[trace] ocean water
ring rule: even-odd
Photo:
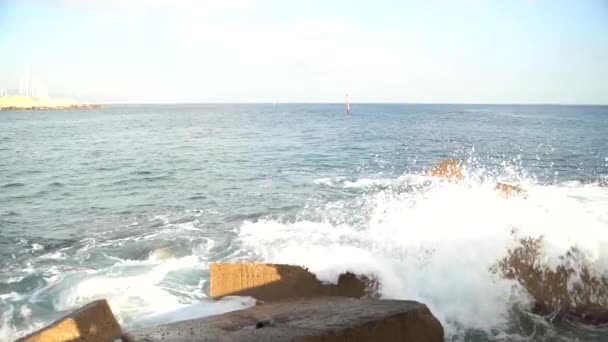
[[[98,298],[106,298],[126,329],[244,308],[253,304],[250,298],[229,298],[214,303],[207,299],[209,263],[219,261],[266,261],[304,265],[330,283],[344,270],[373,275],[380,281],[379,295],[385,298],[413,299],[425,302],[444,325],[449,341],[591,341],[608,340],[608,328],[554,321],[529,313],[531,299],[517,282],[502,278],[490,269],[523,237],[543,237],[542,264],[555,265],[559,256],[574,246],[587,255],[591,269],[608,272],[608,106],[545,106],[354,104],[352,115],[345,115],[343,104],[195,104],[191,105],[119,105],[97,110],[0,112],[0,340],[9,341],[47,323],[70,310]],[[467,181],[459,185],[423,176],[423,171],[449,157],[464,161]],[[528,198],[501,198],[491,189],[497,181],[520,185],[528,190]]]

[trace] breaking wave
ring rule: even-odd
[[[538,262],[552,270],[563,262],[562,256],[574,248],[584,254],[589,267],[600,273],[608,273],[608,189],[599,182],[571,182],[549,185],[536,184],[532,181],[523,182],[528,194],[525,198],[499,196],[494,190],[495,180],[476,181],[469,172],[469,181],[460,184],[414,175],[407,175],[392,179],[371,179],[349,180],[342,178],[319,180],[317,185],[348,188],[357,187],[365,190],[354,207],[346,201],[326,206],[315,219],[296,219],[272,218],[243,223],[239,231],[239,239],[252,259],[270,262],[295,264],[307,267],[322,280],[335,283],[340,273],[347,271],[375,276],[380,282],[379,294],[385,298],[417,300],[427,304],[444,325],[449,338],[454,340],[467,339],[476,334],[492,339],[538,338],[539,331],[522,328],[515,317],[528,315],[533,303],[532,298],[516,280],[503,278],[495,266],[525,238],[542,238],[542,249]],[[345,219],[344,211],[349,211],[352,216],[363,216],[360,220]]]
[[[120,229],[67,244],[19,241],[29,258],[12,276],[0,281],[0,340],[10,340],[43,326],[67,311],[99,298],[106,298],[122,325],[128,329],[154,325],[246,308],[254,304],[251,298],[228,298],[217,303],[206,299],[209,262],[247,260],[295,264],[307,267],[323,281],[335,282],[344,271],[372,275],[379,280],[379,295],[384,298],[417,300],[428,305],[444,326],[449,340],[525,340],[558,337],[568,340],[570,336],[532,311],[533,298],[519,282],[496,271],[497,265],[526,238],[541,239],[539,264],[554,270],[565,262],[562,257],[574,248],[583,255],[587,267],[604,274],[608,272],[608,190],[603,179],[540,184],[532,178],[519,175],[505,178],[526,188],[527,197],[503,197],[494,192],[495,181],[504,179],[469,170],[466,182],[454,183],[418,174],[407,174],[391,178],[378,176],[358,179],[343,177],[318,179],[310,186],[344,193],[340,198],[301,208],[297,214],[283,213],[240,221],[234,231],[217,231],[205,228],[204,212],[189,212],[136,218]],[[607,331],[602,327],[591,329],[578,327],[571,340]]]

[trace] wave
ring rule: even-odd
[[[512,328],[514,308],[532,309],[533,299],[521,283],[496,271],[498,264],[526,238],[541,239],[537,261],[552,271],[563,265],[565,255],[574,248],[585,256],[588,267],[600,274],[608,274],[608,189],[596,183],[570,183],[542,185],[529,182],[524,185],[528,196],[506,198],[493,191],[495,182],[475,182],[453,183],[416,175],[406,175],[394,179],[328,180],[318,181],[324,185],[351,187],[385,187],[378,191],[360,195],[360,206],[330,205],[320,218],[285,221],[279,218],[244,223],[239,230],[240,243],[253,260],[301,265],[308,268],[322,280],[335,283],[339,274],[346,271],[372,275],[380,280],[380,295],[385,298],[412,299],[427,303],[444,325],[449,339],[460,339],[475,331],[479,331],[489,338],[499,339]],[[355,223],[344,220],[344,210],[352,210],[353,215],[365,213],[365,219]],[[409,191],[395,191],[403,186],[410,186]]]
[[[62,272],[57,269],[54,276],[46,277],[44,284],[25,296],[21,293],[12,292],[0,297],[0,307],[4,307],[0,316],[3,321],[0,330],[0,340],[11,340],[27,333],[58,318],[63,313],[100,298],[107,299],[118,321],[124,326],[130,327],[133,322],[137,326],[145,326],[158,323],[166,323],[184,318],[197,317],[234,310],[252,305],[247,299],[223,302],[213,305],[205,299],[199,278],[202,271],[209,266],[194,255],[183,257],[166,257],[161,260],[155,255],[151,255],[148,259],[140,261],[132,260],[120,260],[110,267],[98,270]],[[44,320],[31,320],[21,317],[21,312],[29,311],[31,307],[50,307],[52,314],[47,313]],[[175,285],[176,278],[187,276],[193,278],[190,283]],[[12,324],[14,320],[21,323],[19,329]],[[212,305],[205,309],[205,304]],[[179,290],[182,295],[176,295]],[[46,273],[51,273],[47,268]]]
[[[13,269],[12,274],[25,274],[20,278],[0,279],[0,340],[13,340],[51,322],[68,311],[100,298],[107,299],[119,322],[125,327],[131,327],[132,323],[142,327],[147,324],[166,323],[188,317],[199,317],[248,307],[250,298],[216,303],[206,298],[208,260],[217,253],[215,239],[198,236],[197,219],[173,219],[174,214],[152,216],[147,220],[164,222],[162,228],[152,232],[144,227],[131,226],[113,231],[102,232],[66,245],[35,243],[23,238],[19,243],[27,254],[38,253],[27,261],[28,268],[18,267]],[[20,314],[23,310],[36,312],[26,319]],[[201,213],[197,211],[185,211],[194,218]]]
[[[14,183],[8,183],[1,186],[3,188],[12,188],[19,187],[23,187],[26,185],[23,183],[16,182]]]
[[[393,179],[389,178],[369,178],[351,179],[344,177],[335,177],[321,178],[314,180],[314,184],[332,188],[355,189],[360,189],[364,190],[369,189],[382,190],[407,186],[414,184],[421,184],[425,182],[437,181],[434,178],[421,175],[411,174],[406,174]]]
[[[250,260],[295,264],[307,267],[323,281],[335,283],[341,273],[347,271],[374,276],[379,282],[379,293],[383,298],[412,299],[426,303],[444,325],[449,340],[463,340],[473,335],[495,340],[533,339],[535,332],[520,328],[525,320],[541,326],[545,320],[531,313],[534,302],[529,290],[523,286],[520,274],[512,275],[499,267],[530,238],[538,241],[536,259],[545,275],[564,266],[566,256],[575,248],[586,268],[599,275],[608,272],[608,189],[599,178],[552,184],[538,184],[533,177],[509,177],[508,173],[479,177],[479,173],[468,172],[465,182],[456,183],[417,174],[406,174],[388,178],[381,175],[357,178],[337,177],[316,179],[313,185],[343,194],[332,201],[294,211],[292,206],[277,207],[264,215],[240,216],[242,224],[233,231],[221,231],[208,227],[205,218],[211,211],[205,210],[151,214],[147,217],[136,217],[121,227],[77,240],[38,243],[27,240],[19,242],[24,254],[37,256],[24,264],[15,275],[24,277],[20,283],[5,287],[0,298],[0,340],[15,338],[55,319],[62,313],[99,298],[107,298],[119,321],[127,328],[141,327],[245,308],[253,304],[250,298],[233,298],[213,303],[205,295],[208,285],[208,262]],[[497,180],[516,180],[527,192],[526,198],[498,196],[494,189]]]

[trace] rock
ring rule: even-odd
[[[518,186],[501,183],[497,183],[493,190],[497,191],[501,196],[505,197],[518,196],[522,196],[525,198],[527,195],[527,191],[522,188]]]
[[[212,264],[210,274],[210,296],[216,299],[225,296],[250,296],[263,301],[273,301],[294,298],[324,295],[331,296],[361,297],[373,294],[377,287],[377,283],[368,277],[357,276],[351,273],[342,274],[339,278],[337,285],[321,283],[314,274],[299,266],[253,263],[236,263],[232,264]]]
[[[556,319],[565,318],[591,324],[601,324],[608,323],[608,277],[604,274],[598,274],[589,268],[590,264],[580,252],[573,248],[560,257],[561,265],[553,269],[540,264],[542,238],[529,238],[520,240],[521,246],[509,251],[507,256],[497,264],[497,269],[504,278],[516,280],[532,297],[534,301],[533,312],[543,315],[550,315]]]
[[[440,163],[427,171],[426,175],[436,177],[447,179],[453,181],[459,181],[464,180],[464,176],[459,162],[453,159],[449,159]]]
[[[460,162],[453,159],[447,159],[436,165],[426,172],[425,175],[441,178],[456,182],[464,180],[464,174]],[[501,196],[505,197],[518,196],[522,196],[525,198],[527,195],[527,191],[520,187],[515,185],[511,185],[498,182],[494,188],[495,191]]]
[[[149,342],[172,341],[178,342],[195,341],[364,341],[404,341],[437,342],[445,340],[442,326],[425,305],[414,301],[359,299],[340,297],[317,297],[263,304],[249,309],[135,331],[125,334],[124,339],[132,342],[145,341]]]
[[[111,342],[121,338],[122,333],[120,325],[117,322],[106,300],[97,300],[82,307],[44,328],[16,341],[19,342],[65,342],[70,341]]]

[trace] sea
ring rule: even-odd
[[[492,270],[522,238],[543,238],[539,263],[554,268],[561,255],[574,247],[587,256],[588,267],[598,272],[608,272],[608,106],[424,104],[351,104],[352,113],[347,115],[343,104],[270,104],[245,104],[114,105],[92,110],[0,111],[0,341],[10,341],[40,327],[95,299],[106,298],[125,330],[246,308],[255,303],[250,297],[230,297],[214,302],[208,296],[210,263],[252,261],[295,264],[309,268],[322,281],[332,283],[345,271],[371,276],[379,282],[377,297],[424,302],[444,326],[447,341],[608,341],[608,329],[533,314],[531,297],[516,280],[506,279]],[[466,180],[458,183],[425,176],[425,171],[445,159],[461,160]],[[525,197],[501,197],[492,189],[497,182],[517,185],[528,191]]]

